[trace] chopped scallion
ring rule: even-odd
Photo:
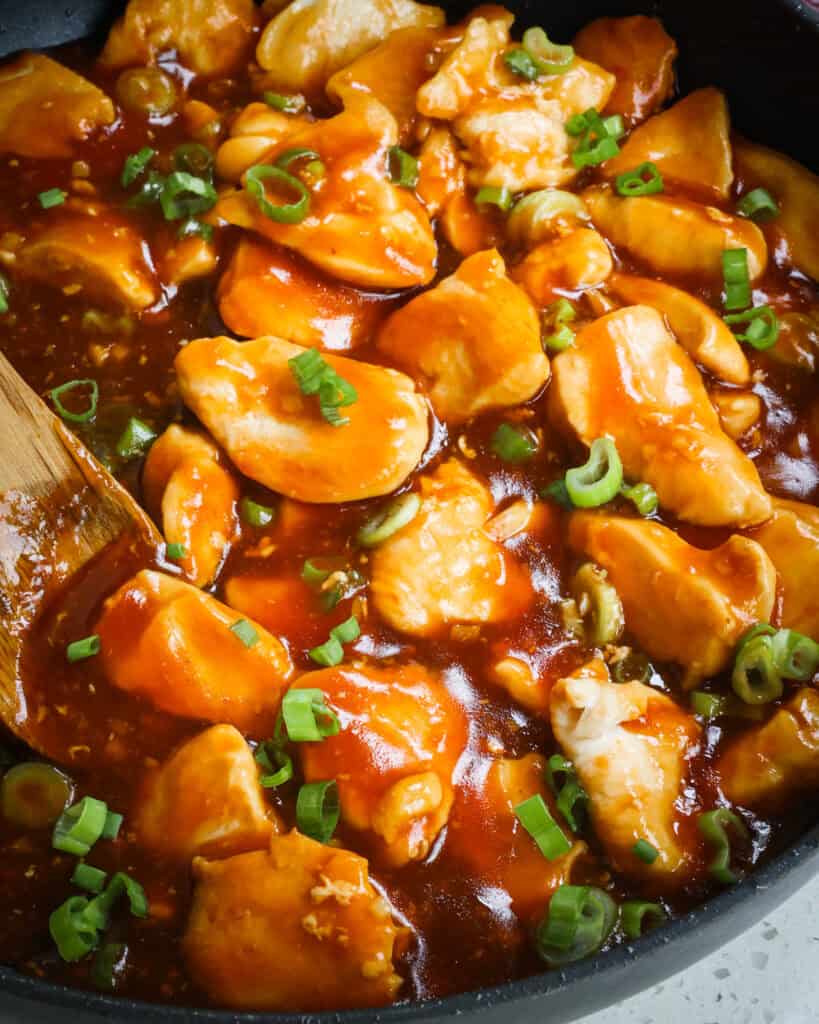
[[[116,444],[116,453],[121,457],[130,459],[143,456],[156,438],[157,434],[150,426],[137,418],[131,417]]]
[[[66,648],[66,658],[69,663],[73,663],[84,660],[97,655],[101,649],[101,640],[99,635],[94,634],[82,639],[69,643]]]
[[[571,850],[571,844],[554,819],[540,794],[536,794],[514,807],[514,814],[532,838],[545,858],[551,862]]]
[[[181,561],[187,557],[187,548],[183,544],[176,542],[173,542],[166,544],[165,552],[166,558],[170,561]]]
[[[646,840],[641,838],[636,841],[632,849],[633,854],[645,864],[650,865],[656,861],[659,855],[659,851],[650,843]]]
[[[421,500],[418,494],[414,492],[407,492],[393,500],[380,512],[366,521],[359,529],[356,534],[356,540],[362,547],[376,547],[400,531],[414,519],[421,507]]]
[[[752,295],[748,265],[748,254],[745,248],[724,250],[722,254],[722,262],[725,297],[725,307],[729,310],[744,310],[751,305]]]
[[[418,160],[399,146],[392,146],[389,151],[389,168],[391,180],[394,184],[413,190],[417,185],[420,177]]]
[[[578,833],[582,827],[588,802],[588,795],[577,778],[576,771],[572,763],[558,753],[549,758],[546,769],[546,778],[556,798],[557,808],[566,820],[573,832]],[[562,783],[558,777],[562,777]]]
[[[643,163],[631,170],[619,175],[615,179],[615,187],[619,195],[629,197],[650,195],[662,193],[664,188],[663,180],[657,167],[653,162],[648,161]]]
[[[737,212],[743,216],[761,222],[775,218],[779,215],[780,209],[776,201],[765,188],[756,188],[744,196],[737,205]]]
[[[288,360],[288,364],[303,395],[318,395],[320,411],[324,419],[333,426],[341,426],[349,422],[349,418],[341,416],[338,409],[355,403],[358,398],[357,391],[328,364],[317,349],[309,349],[299,355]]]
[[[86,796],[82,800],[65,810],[55,824],[52,839],[52,845],[57,850],[80,857],[86,856],[94,845],[102,836],[105,827],[108,810],[105,802]]]
[[[360,627],[354,615],[345,621],[331,630],[329,638],[325,643],[314,648],[309,651],[309,657],[317,663],[327,667],[334,667],[343,661],[343,644],[354,642],[360,635]]]
[[[487,206],[492,205],[497,207],[503,212],[508,212],[511,208],[513,204],[513,196],[511,191],[508,187],[485,186],[480,188],[475,197],[475,204],[478,206]]]
[[[247,649],[251,648],[257,644],[259,640],[259,634],[251,623],[247,620],[243,618],[238,620],[230,626],[230,630],[242,643]]]
[[[621,905],[621,921],[624,933],[627,938],[633,940],[639,938],[643,933],[645,920],[650,920],[655,926],[664,922],[668,916],[661,904],[637,900],[628,900]]]
[[[657,494],[654,488],[646,482],[640,482],[631,486],[623,485],[620,490],[621,495],[633,504],[641,516],[646,517],[653,515],[657,511],[659,503]]]
[[[252,526],[258,528],[263,528],[271,524],[275,517],[275,508],[263,505],[245,497],[241,499],[239,507],[241,517],[243,521]]]
[[[779,320],[769,304],[755,307],[744,312],[725,316],[723,321],[730,326],[746,323],[748,325],[745,331],[736,334],[737,339],[750,345],[757,350],[767,350],[776,344],[779,334]]]
[[[264,91],[263,96],[264,102],[273,109],[290,114],[297,114],[303,111],[306,105],[304,97],[300,95],[286,95],[270,91]]]
[[[101,893],[104,888],[107,876],[105,871],[84,863],[78,863],[75,868],[71,878],[71,882],[79,887],[89,892],[95,893]]]
[[[95,379],[75,379],[49,391],[49,395],[57,412],[61,418],[69,422],[82,423],[90,422],[96,416],[99,398],[99,387]],[[85,388],[91,389],[88,398],[88,408],[80,412],[74,412],[66,408],[61,401],[63,395]]]
[[[67,193],[57,187],[40,193],[39,192],[38,199],[41,206],[44,210],[50,209],[63,204],[67,197]]]
[[[188,142],[177,147],[173,154],[173,161],[175,170],[189,174],[199,178],[210,180],[213,172],[214,158],[210,150],[200,143]]]
[[[494,432],[491,441],[491,449],[502,461],[512,464],[519,464],[531,460],[537,452],[538,446],[537,438],[532,431],[504,422]]]
[[[281,712],[288,739],[292,742],[318,742],[330,736],[337,735],[340,729],[339,721],[334,711],[326,705],[324,691],[314,688],[291,688],[283,698]]]
[[[335,780],[307,783],[302,785],[297,796],[296,813],[297,828],[305,835],[323,844],[327,843],[335,831],[340,815],[340,806],[338,790]]]
[[[594,887],[563,884],[552,894],[547,916],[538,926],[535,937],[538,954],[550,967],[561,967],[597,952],[604,944],[613,930],[618,916],[617,906],[612,898],[604,890]]]
[[[504,55],[504,62],[511,72],[529,81],[535,81],[539,76],[540,72],[537,63],[530,53],[522,47],[518,47],[508,51]]]
[[[171,221],[187,219],[209,210],[214,206],[218,198],[215,188],[207,179],[181,171],[176,171],[169,175],[164,183],[159,199],[165,219]]]
[[[540,74],[560,74],[566,71],[573,62],[575,55],[572,45],[553,44],[542,27],[533,27],[526,30],[522,39],[523,47],[534,61]]]
[[[124,162],[120,180],[123,188],[127,188],[137,180],[144,172],[156,154],[156,151],[150,147],[145,147],[136,153],[129,155]]]
[[[701,814],[698,820],[698,826],[703,836],[715,848],[715,854],[709,866],[709,873],[720,883],[728,885],[735,883],[738,879],[737,874],[730,868],[732,852],[728,833],[729,829],[742,840],[747,841],[749,834],[747,827],[738,815],[726,807],[720,807],[714,810]]]
[[[255,200],[263,214],[269,219],[279,223],[293,224],[302,222],[310,212],[310,191],[300,179],[290,174],[280,166],[257,165],[250,168],[245,174],[245,186],[248,192]],[[267,197],[264,182],[269,179],[280,188],[298,196],[292,203],[272,204]]]
[[[614,442],[607,438],[597,438],[591,445],[589,459],[583,466],[568,470],[565,476],[565,484],[568,495],[573,505],[580,508],[596,508],[610,501],[619,493],[623,480],[623,470],[621,461]]]

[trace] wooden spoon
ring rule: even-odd
[[[33,621],[42,613],[64,583],[113,543],[124,543],[156,550],[163,541],[144,511],[25,383],[0,352],[0,722],[30,746],[49,756],[28,715],[19,665],[25,636]]]

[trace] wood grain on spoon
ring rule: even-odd
[[[25,632],[63,584],[114,542],[157,548],[162,542],[157,530],[128,492],[121,487],[21,378],[0,353],[0,722],[31,746],[49,755],[28,714],[19,666]]]

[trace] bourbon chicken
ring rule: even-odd
[[[85,482],[55,542],[42,506],[20,486],[0,495],[0,634],[20,630],[18,670],[4,690],[34,749],[0,738],[0,963],[48,981],[137,1000],[231,1013],[326,1014],[419,1003],[552,970],[637,940],[747,875],[796,836],[819,789],[819,178],[741,123],[715,80],[686,95],[677,89],[677,44],[657,17],[601,17],[563,39],[544,4],[540,26],[503,8],[393,0],[128,0],[102,41],[16,56],[0,67],[0,317],[3,353],[50,408]],[[85,527],[105,528],[88,496],[118,487],[132,495],[141,522],[73,577],[70,555]]]

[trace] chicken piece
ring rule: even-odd
[[[722,319],[703,302],[687,292],[651,278],[615,273],[610,276],[606,288],[626,303],[650,306],[663,315],[678,341],[694,360],[722,380],[737,385],[747,385],[750,380],[750,367],[741,345]]]
[[[242,67],[248,55],[256,22],[254,0],[129,0],[125,13],[112,27],[100,58],[101,65],[108,69],[153,64],[164,51],[175,50],[181,63],[192,71],[205,76],[224,76]]]
[[[675,41],[666,33],[659,19],[639,15],[622,18],[599,18],[586,25],[574,39],[574,48],[579,55],[601,66],[616,76],[616,85],[605,108],[607,113],[623,115],[632,125],[640,122],[660,108],[671,95],[674,87],[674,61],[678,53]]]
[[[780,207],[780,212],[776,219],[766,224],[764,229],[767,235],[774,240],[784,239],[787,246],[787,254],[798,269],[815,280],[819,280],[819,177],[798,163],[778,152],[737,138],[734,143],[734,157],[738,175],[747,186],[747,190],[761,186],[767,188]],[[778,245],[772,244],[771,249],[779,254],[781,250]]]
[[[549,376],[549,362],[542,349],[537,315],[525,292],[509,280],[503,260],[495,249],[476,254],[464,261],[453,275],[414,299],[387,319],[377,338],[377,348],[423,384],[438,417],[450,423],[461,423],[488,409],[510,407],[529,400],[542,388]]]
[[[432,74],[433,64],[447,34],[436,28],[415,26],[399,29],[389,35],[379,45],[333,75],[327,85],[327,95],[344,107],[348,103],[353,93],[367,93],[373,96],[390,111],[397,123],[400,143],[404,145],[409,141],[418,118],[416,107],[416,92]]]
[[[218,861],[194,860],[196,890],[182,946],[191,976],[214,1002],[237,1010],[307,1012],[381,1006],[396,999],[402,982],[393,965],[394,952],[407,931],[393,921],[391,906],[375,890],[369,878],[367,860],[347,850],[320,844],[296,832],[272,838],[269,852],[257,851]]]
[[[285,685],[292,672],[292,664],[282,643],[257,624],[249,622],[259,638],[249,646],[231,629],[241,617],[211,596],[177,579],[147,569],[138,573],[105,602],[95,631],[100,635],[102,667],[107,678],[117,688],[143,698],[160,709],[176,715],[235,725],[239,729],[263,737],[272,728]]]
[[[717,763],[722,789],[730,802],[750,808],[782,811],[797,794],[819,787],[819,694],[813,687],[803,687],[783,706],[777,709],[766,723],[747,730],[729,746]]]
[[[701,731],[694,718],[676,705],[670,698],[641,682],[613,683],[603,660],[593,660],[556,684],[551,695],[551,721],[553,732],[564,753],[573,762],[580,781],[589,796],[589,809],[594,829],[616,871],[666,885],[684,883],[691,874],[691,857],[676,833],[678,811],[675,806],[686,781],[686,753],[698,743]],[[652,865],[645,864],[632,852],[636,841],[646,839],[659,853]]]
[[[410,27],[424,29],[437,28],[445,24],[445,14],[440,8],[407,0],[293,0],[287,7],[273,18],[264,29],[256,51],[258,64],[269,72],[271,84],[276,88],[317,94],[336,71],[346,67],[389,37],[392,32]]]
[[[421,147],[418,159],[419,165],[419,178],[416,190],[430,217],[437,216],[457,196],[465,196],[465,166],[460,158],[454,138],[448,128],[436,127],[430,130]]]
[[[0,152],[41,159],[71,157],[79,144],[102,127],[111,124],[115,117],[114,106],[110,98],[89,81],[62,65],[41,54],[26,53],[0,68]]]
[[[782,627],[794,629],[819,640],[819,590],[816,583],[819,578],[819,510],[814,505],[774,498],[771,518],[753,534],[754,538],[765,550],[779,573],[783,598],[780,619]]]
[[[687,687],[720,672],[731,659],[740,636],[753,624],[769,621],[776,600],[776,568],[759,543],[736,534],[715,549],[703,550],[693,547],[667,527],[640,519],[575,511],[570,521],[569,540],[571,547],[605,569],[624,607],[626,628],[649,655],[660,660],[677,662],[685,667]]]
[[[143,469],[142,486],[148,511],[161,526],[167,543],[183,544],[186,556],[176,562],[189,581],[202,588],[215,578],[239,532],[237,505],[240,495],[239,487],[234,475],[225,465],[217,447],[200,433],[177,425],[171,425],[151,447]]]
[[[218,266],[218,251],[213,242],[197,236],[191,236],[173,242],[170,247],[163,252],[160,267],[160,276],[164,283],[177,288],[186,283],[212,274]]]
[[[179,388],[184,402],[209,429],[241,473],[276,491],[303,502],[336,503],[386,495],[398,487],[418,464],[429,437],[427,406],[411,379],[394,370],[337,356],[324,356],[324,361],[357,391],[357,401],[341,410],[349,422],[336,426],[321,418],[318,395],[303,395],[287,361],[308,350],[278,338],[262,337],[245,343],[224,337],[196,340],[181,350],[175,362]]]
[[[668,109],[652,117],[631,134],[618,155],[602,165],[605,176],[611,179],[649,161],[655,164],[664,179],[698,190],[710,198],[728,199],[733,177],[729,113],[724,95],[713,87],[694,91]]]
[[[521,658],[508,656],[489,666],[488,675],[492,682],[505,689],[513,700],[534,714],[543,715],[548,713],[549,703],[549,690],[548,683],[537,675],[529,663]]]
[[[462,256],[467,257],[489,249],[494,249],[503,243],[504,232],[498,218],[485,208],[480,208],[476,205],[472,196],[466,194],[465,190],[459,189],[448,201],[442,212],[440,223],[445,238],[450,247]]]
[[[285,149],[302,148],[318,153],[327,173],[310,188],[310,214],[298,223],[280,223],[265,216],[254,198],[244,190],[225,197],[215,206],[216,215],[238,226],[254,230],[274,241],[293,249],[320,268],[343,281],[366,288],[406,288],[428,283],[434,275],[437,246],[427,213],[410,190],[392,183],[385,172],[389,149],[399,141],[396,122],[387,109],[367,94],[354,94],[344,112],[331,119],[317,122],[288,137],[285,143],[255,157],[255,163],[273,163]]]
[[[265,103],[254,102],[247,105],[232,122],[230,128],[230,137],[222,143],[216,153],[215,166],[217,175],[226,181],[239,182],[248,169],[259,162],[275,147],[314,122],[306,115],[289,114],[275,110]]]
[[[516,192],[551,186],[558,186],[574,178],[577,173],[569,157],[574,143],[565,130],[565,123],[572,115],[604,106],[614,86],[614,77],[598,66],[577,58],[564,74],[547,76],[526,84],[505,66],[503,56],[509,45],[508,25],[504,20],[475,17],[468,24],[461,42],[448,54],[435,76],[419,89],[417,99],[418,111],[427,118],[453,121],[454,132],[469,151],[468,181],[473,185],[507,187]]]
[[[418,665],[383,668],[366,665],[350,665],[303,674],[294,686],[320,689],[340,720],[341,730],[337,735],[316,743],[298,744],[297,752],[306,781],[337,779],[342,816],[350,827],[373,834],[381,860],[395,868],[425,857],[447,820],[453,801],[453,771],[466,743],[467,724],[462,711],[437,677]]]
[[[230,330],[241,336],[252,338],[273,333],[293,343],[336,351],[349,350],[368,338],[381,318],[382,305],[359,292],[322,275],[288,251],[254,239],[243,238],[239,243],[219,284],[217,298],[220,315]]]
[[[540,795],[568,839],[572,841],[572,833],[556,809],[554,799],[545,781],[545,759],[533,753],[519,759],[500,759],[489,763],[476,777],[475,787],[466,790],[453,813],[453,820],[447,838],[447,854],[465,862],[471,875],[477,875],[486,885],[502,888],[511,895],[513,912],[526,923],[534,923],[542,917],[552,894],[560,885],[569,883],[576,861],[588,853],[586,842],[574,840],[568,852],[554,860],[546,860],[532,838],[523,828],[515,814],[515,807],[534,795]]]
[[[186,863],[194,856],[226,857],[269,847],[271,832],[281,831],[275,813],[267,808],[254,756],[243,736],[231,725],[215,725],[182,745],[160,768],[151,770],[141,788],[129,822],[139,845],[165,858]]]
[[[723,429],[729,437],[737,441],[744,437],[752,427],[756,426],[762,418],[763,408],[761,399],[754,392],[744,391],[740,392],[724,389],[712,389],[709,394],[717,412]]]
[[[133,227],[116,217],[94,207],[98,214],[51,211],[47,220],[39,220],[17,253],[14,268],[21,276],[45,282],[55,287],[68,287],[99,304],[139,312],[154,304],[159,296],[155,277],[144,256],[144,243]]]
[[[606,186],[595,186],[582,193],[595,226],[618,248],[623,248],[655,272],[663,274],[704,274],[714,283],[722,282],[722,253],[727,249],[746,248],[748,252],[748,270],[752,281],[760,277],[767,266],[767,248],[763,234],[753,221],[727,214],[717,208],[666,195],[625,198],[617,196]]]
[[[453,459],[420,480],[422,504],[413,521],[374,550],[370,594],[378,612],[394,629],[417,636],[431,635],[454,623],[485,623],[515,619],[532,600],[531,585],[523,568],[483,530],[493,511],[490,490],[461,463]]]
[[[607,244],[598,232],[587,228],[579,228],[562,237],[542,243],[528,253],[524,260],[511,270],[511,277],[523,287],[537,306],[545,307],[559,297],[558,290],[582,290],[600,285],[609,277],[613,268],[613,261]]]
[[[573,346],[553,359],[554,381],[548,395],[550,415],[555,423],[589,445],[601,435],[614,439],[628,479],[647,481],[656,489],[661,505],[682,519],[703,525],[744,527],[760,523],[770,515],[771,504],[753,463],[722,430],[699,373],[684,351],[674,342],[658,312],[646,306],[630,306],[593,321],[579,333]]]

